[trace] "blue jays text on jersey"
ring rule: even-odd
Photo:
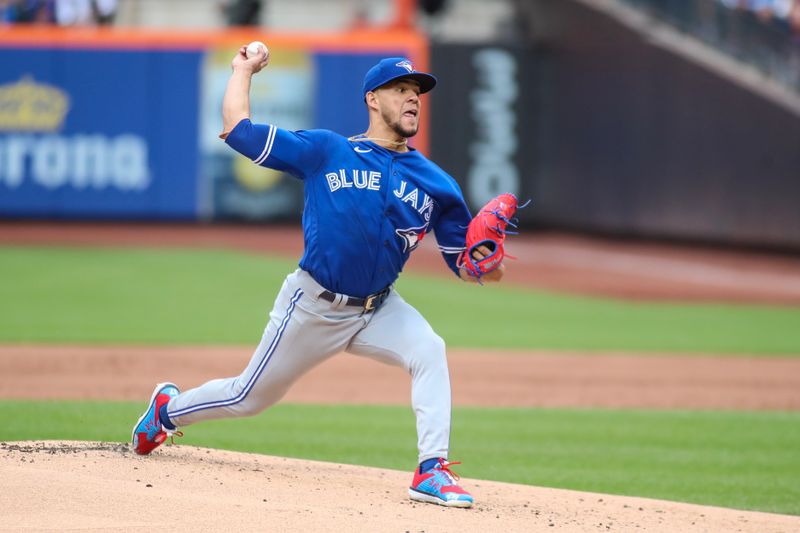
[[[226,143],[259,165],[287,172],[304,181],[304,211],[302,217],[305,251],[299,263],[319,284],[332,291],[362,298],[382,290],[396,280],[411,252],[428,232],[433,231],[448,266],[457,273],[456,259],[465,246],[466,228],[472,218],[456,181],[417,151],[394,152],[369,141],[353,141],[328,130],[289,131],[270,125],[254,124],[245,118],[226,136]]]

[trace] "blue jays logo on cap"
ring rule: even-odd
[[[407,60],[404,60],[397,63],[396,66],[402,67],[406,69],[409,73],[413,73],[414,69],[414,68],[411,62]]]
[[[368,71],[365,77],[362,89],[363,96],[366,97],[367,93],[376,89],[392,81],[403,78],[413,79],[419,83],[420,87],[420,93],[425,93],[433,89],[437,82],[437,80],[433,75],[423,72],[415,70],[411,61],[406,58],[400,57],[386,58],[382,60]]]

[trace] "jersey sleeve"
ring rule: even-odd
[[[434,233],[441,253],[449,268],[458,276],[459,270],[457,263],[458,258],[466,248],[466,236],[467,228],[472,217],[466,204],[460,195],[456,198],[452,198],[450,202],[444,206],[441,212],[433,224]]]
[[[306,130],[290,131],[266,124],[254,124],[248,119],[242,119],[225,139],[225,143],[260,166],[287,172],[302,180],[321,166],[330,136],[323,130]]]

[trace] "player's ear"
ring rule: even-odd
[[[365,97],[365,101],[368,107],[369,108],[378,110],[377,95],[372,91],[367,92]]]

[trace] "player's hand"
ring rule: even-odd
[[[481,278],[481,282],[497,282],[501,280],[504,274],[505,266],[501,263],[496,269],[483,275]],[[472,255],[475,260],[480,260],[487,256],[491,255],[491,251],[485,246],[478,246],[473,250]],[[477,282],[477,278],[473,277],[463,266],[459,272],[460,279],[471,282]]]
[[[259,53],[248,59],[246,53],[247,46],[243,45],[233,59],[231,65],[233,70],[241,69],[250,72],[251,74],[255,74],[259,72],[269,64],[269,55],[262,49],[260,49]]]

